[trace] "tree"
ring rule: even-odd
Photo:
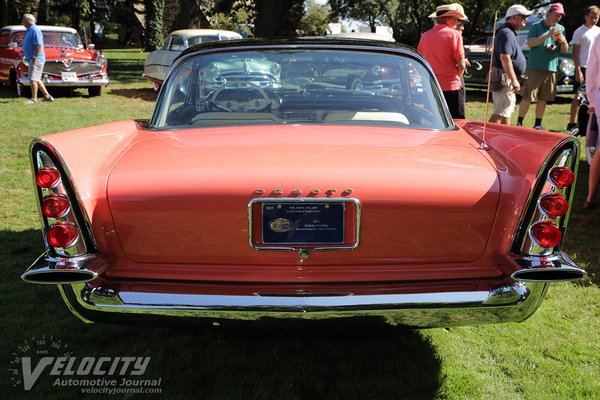
[[[164,38],[163,27],[164,0],[144,0],[145,10],[145,51],[153,51],[160,47]]]
[[[170,31],[181,29],[202,28],[209,28],[210,24],[204,9],[205,2],[201,0],[180,0],[180,12],[179,14],[170,28]]]
[[[256,23],[255,36],[261,37],[290,36],[295,36],[299,28],[301,19],[304,13],[304,0],[255,0],[256,14]]]
[[[315,0],[308,0],[305,13],[300,22],[300,29],[303,34],[308,35],[317,35],[322,36],[327,34],[328,28],[328,24],[330,20],[328,6],[317,4]]]

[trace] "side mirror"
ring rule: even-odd
[[[15,42],[9,42],[8,45],[9,48],[17,48],[18,46],[19,45]]]
[[[88,43],[87,45],[87,49],[91,51],[95,50],[95,44],[91,43]]]

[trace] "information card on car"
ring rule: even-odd
[[[266,244],[339,244],[344,242],[344,229],[345,205],[341,203],[307,203],[296,202],[292,203],[266,203],[262,205],[263,234],[262,241]]]

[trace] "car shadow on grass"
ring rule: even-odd
[[[138,89],[111,89],[109,93],[111,94],[128,98],[133,98],[151,102],[155,102],[157,97],[158,93],[151,88],[140,88]]]
[[[3,365],[10,365],[16,373],[11,378],[6,398],[78,399],[82,396],[80,386],[56,386],[56,378],[99,379],[91,374],[76,377],[50,374],[51,367],[45,368],[31,391],[24,391],[19,357],[32,357],[32,367],[36,366],[41,357],[61,356],[67,351],[73,357],[151,357],[148,368],[142,376],[127,376],[128,379],[161,379],[161,398],[214,398],[361,399],[435,398],[443,382],[441,362],[431,342],[417,330],[388,324],[383,319],[372,317],[359,317],[317,320],[293,319],[266,319],[255,321],[213,320],[170,320],[157,325],[130,325],[111,323],[84,324],[69,312],[54,285],[34,285],[23,282],[19,276],[43,250],[39,231],[28,230],[23,232],[1,231],[2,254],[0,287],[4,332],[0,345]],[[58,350],[34,344],[42,337],[60,344]],[[119,383],[123,376],[115,376]],[[124,398],[118,394],[111,398]]]
[[[68,98],[85,97],[89,97],[87,89],[83,88],[55,87],[49,87],[48,90],[51,95],[55,98]],[[18,96],[15,88],[8,86],[0,86],[0,99],[16,99],[20,98],[25,101],[29,98],[25,95],[21,96]],[[38,101],[42,100],[42,93],[38,91]],[[10,102],[10,100],[0,100],[0,104]]]

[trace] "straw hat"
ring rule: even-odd
[[[459,20],[468,22],[468,18],[465,13],[464,9],[461,4],[455,3],[446,5],[438,6],[435,12],[428,16],[431,18],[452,17],[451,16],[458,18]]]

